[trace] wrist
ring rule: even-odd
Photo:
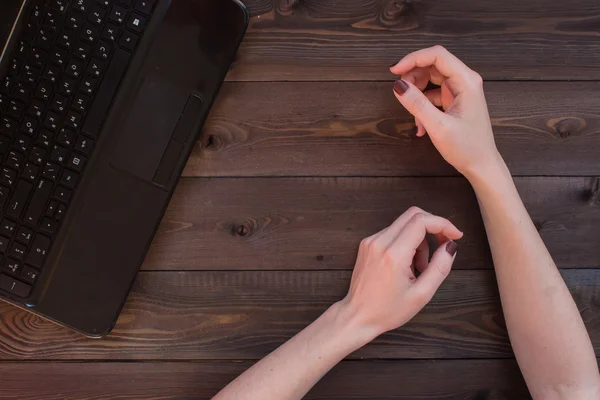
[[[337,330],[341,333],[340,337],[345,341],[352,351],[364,346],[370,342],[382,333],[375,327],[365,322],[364,320],[347,299],[342,300],[333,304],[328,311],[332,313],[335,326]]]
[[[507,166],[499,152],[495,151],[493,155],[486,160],[485,164],[475,166],[464,172],[463,174],[471,184],[474,187],[491,182],[498,182],[498,180],[505,178],[511,179],[511,176]]]

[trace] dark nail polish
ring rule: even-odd
[[[396,65],[398,63],[396,62],[392,63],[390,66],[389,64],[389,68],[390,68]]]
[[[401,96],[402,95],[409,89],[409,87],[407,83],[401,79],[394,81],[394,83],[393,88],[396,93]]]
[[[458,246],[457,242],[451,241],[449,242],[448,242],[446,246],[446,250],[452,257],[456,254]]]

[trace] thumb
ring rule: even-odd
[[[445,114],[434,106],[428,98],[415,86],[411,83],[400,79],[395,81],[393,87],[396,97],[399,101],[416,119],[420,120],[427,131],[434,130],[436,127],[445,116]]]
[[[451,240],[438,247],[432,256],[428,265],[415,282],[413,288],[429,302],[442,283],[447,277],[451,270],[458,246],[456,242]]]

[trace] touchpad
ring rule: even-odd
[[[112,151],[111,164],[115,169],[127,172],[145,181],[165,186],[169,181],[177,163],[180,159],[185,143],[192,132],[200,115],[202,103],[200,98],[190,94],[188,89],[174,86],[164,82],[146,80],[126,112],[126,115],[116,129],[116,148]]]

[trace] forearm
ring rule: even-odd
[[[282,400],[301,399],[324,374],[350,353],[372,340],[374,335],[359,327],[354,315],[340,302],[333,305],[314,322],[294,337],[245,372],[231,383],[216,396],[215,400],[241,399],[246,400]]]
[[[577,308],[561,276],[525,208],[505,164],[500,160],[487,170],[469,176],[479,202],[492,253],[507,326],[515,354],[533,396],[540,399],[589,398],[591,391],[598,390],[598,370],[593,348]]]

